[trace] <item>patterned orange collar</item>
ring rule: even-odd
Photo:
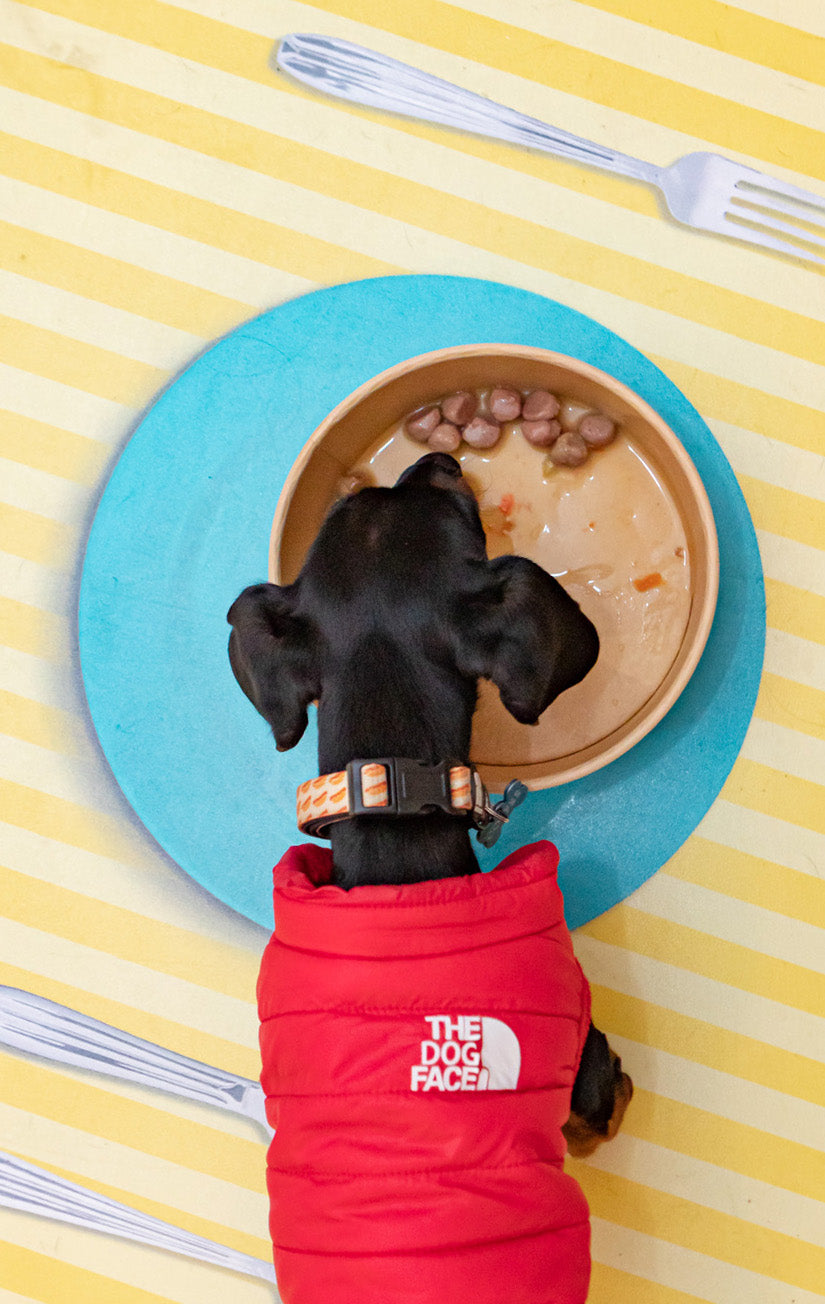
[[[408,815],[440,810],[458,816],[470,816],[475,824],[482,826],[497,818],[486,790],[475,768],[465,763],[443,762],[433,765],[409,758],[381,758],[376,760],[353,760],[345,769],[304,782],[297,789],[297,820],[300,830],[312,836],[328,836],[326,831],[331,824],[358,815]]]

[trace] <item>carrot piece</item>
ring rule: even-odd
[[[506,517],[513,511],[515,501],[513,493],[506,493],[500,498],[499,509]]]
[[[654,572],[640,578],[632,581],[634,587],[640,592],[644,592],[664,584],[664,579],[659,572]]]

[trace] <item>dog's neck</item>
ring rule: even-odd
[[[470,731],[476,696],[475,683],[451,672],[434,669],[423,662],[401,653],[392,644],[371,644],[355,652],[342,672],[327,677],[318,709],[319,773],[341,770],[352,759],[399,755],[410,756],[430,764],[443,760],[467,761]],[[425,815],[380,819],[365,816],[343,821],[330,829],[336,884],[346,888],[368,883],[406,883],[478,872],[478,865],[471,846],[469,821],[436,811]]]

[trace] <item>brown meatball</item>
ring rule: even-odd
[[[581,435],[574,431],[567,431],[560,435],[550,449],[549,458],[555,465],[572,466],[579,466],[587,459],[588,449]]]
[[[504,387],[496,387],[491,391],[488,402],[489,410],[492,417],[499,422],[509,421],[517,419],[521,413],[522,407],[522,401],[521,394],[516,390]]]
[[[537,420],[522,421],[521,430],[526,440],[535,447],[547,447],[556,441],[561,432],[560,423],[556,420],[541,419]]]
[[[441,422],[432,433],[427,442],[429,447],[435,451],[451,453],[457,450],[461,442],[461,433],[457,427],[447,422]]]
[[[529,394],[523,403],[522,414],[523,418],[528,421],[537,421],[553,419],[559,414],[560,403],[556,396],[545,390],[536,390]]]
[[[443,399],[441,403],[441,410],[444,419],[458,426],[464,426],[476,415],[479,404],[478,395],[466,391],[459,391]]]
[[[462,434],[466,443],[472,447],[481,449],[493,447],[498,441],[502,430],[498,423],[482,416],[477,416],[464,428]]]
[[[599,413],[589,413],[580,420],[578,430],[585,442],[592,448],[602,448],[609,444],[616,437],[616,423],[606,415]]]
[[[419,442],[426,443],[441,421],[440,409],[436,406],[428,406],[412,413],[405,419],[405,430],[408,435]]]

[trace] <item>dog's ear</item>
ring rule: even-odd
[[[271,726],[278,750],[288,750],[298,743],[307,725],[307,705],[320,695],[316,634],[308,620],[296,614],[296,586],[284,588],[271,584],[259,584],[245,589],[230,608],[227,619],[233,627],[229,641],[229,659],[237,681],[251,702]]]
[[[505,555],[488,563],[485,581],[478,591],[464,597],[459,605],[459,667],[465,673],[491,679],[499,689],[503,705],[520,723],[535,724],[544,710],[561,692],[579,682],[595,664],[600,643],[594,626],[556,580],[537,565],[522,557]]]

